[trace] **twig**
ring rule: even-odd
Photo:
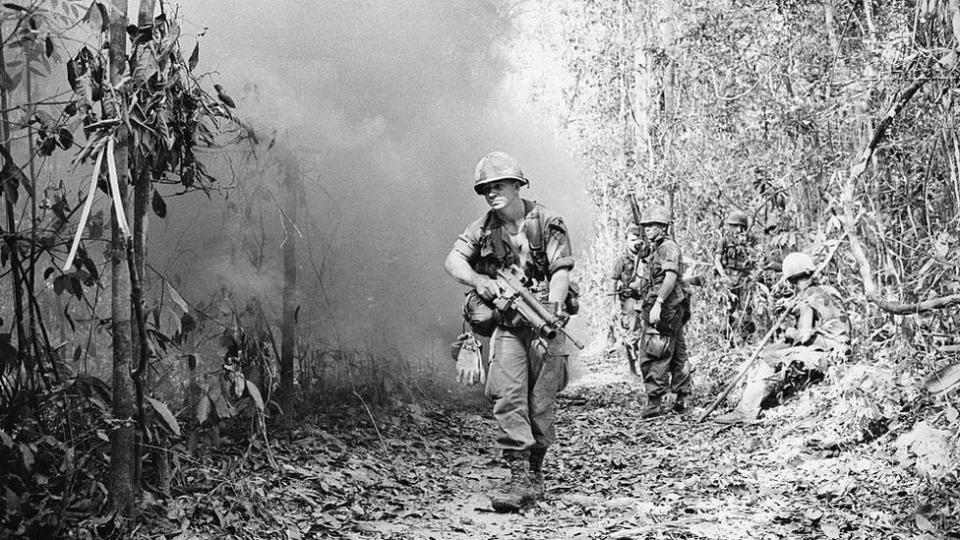
[[[372,423],[380,442],[382,448],[385,452],[389,452],[389,447],[385,441],[380,431],[377,423],[373,415],[371,410],[362,396],[357,392],[351,370],[347,369],[350,376],[352,390],[352,394],[360,401],[367,413]]]

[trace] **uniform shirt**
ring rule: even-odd
[[[669,238],[664,238],[652,245],[652,252],[645,261],[648,271],[648,284],[646,298],[648,302],[654,301],[658,295],[668,271],[676,272],[677,278],[676,283],[669,295],[664,301],[664,307],[670,307],[675,306],[685,298],[681,280],[682,272],[682,255],[679,245],[673,240]]]
[[[628,250],[617,258],[609,275],[610,279],[618,281],[621,287],[625,287],[634,281],[634,279],[638,272],[638,266],[642,266],[642,260],[638,260],[637,255],[635,255]]]
[[[755,268],[756,262],[755,246],[757,242],[755,237],[746,233],[741,233],[725,232],[720,241],[718,248],[718,252],[721,264],[725,271],[746,274],[751,272]]]
[[[813,285],[800,292],[793,312],[798,315],[803,307],[810,307],[814,313],[813,327],[814,331],[814,339],[812,346],[830,351],[843,352],[850,343],[849,326],[843,314],[841,297],[838,291],[832,287],[824,285]]]
[[[453,249],[465,258],[476,272],[496,278],[496,271],[512,264],[520,264],[526,276],[537,281],[548,281],[556,270],[574,268],[574,260],[566,227],[562,219],[556,214],[535,202],[523,199],[525,214],[520,231],[524,234],[529,252],[525,254],[515,238],[513,244],[508,233],[495,211],[491,210],[484,216],[468,225],[455,242]]]

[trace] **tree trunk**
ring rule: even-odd
[[[298,236],[296,225],[300,188],[299,170],[294,161],[293,156],[289,156],[283,165],[284,175],[282,186],[284,191],[285,233],[282,246],[283,254],[283,276],[281,341],[280,362],[280,405],[289,420],[294,412],[295,396],[294,384],[295,370],[296,319],[297,299],[296,288],[297,268],[296,247]]]
[[[4,199],[6,215],[7,235],[11,272],[14,312],[14,323],[17,335],[18,360],[26,365],[27,373],[27,385],[33,385],[33,364],[27,352],[27,341],[24,326],[24,313],[22,301],[23,295],[23,279],[16,235],[16,211],[13,200],[6,196],[6,190],[0,190],[0,196]],[[11,126],[8,114],[8,95],[6,89],[0,88],[0,121],[2,121],[2,143],[6,151],[6,156],[10,155]],[[0,65],[5,65],[3,42],[2,34],[0,34]]]
[[[115,210],[111,209],[111,322],[113,353],[113,411],[117,426],[111,433],[111,457],[110,486],[112,505],[117,512],[125,516],[131,516],[134,511],[139,489],[136,482],[135,444],[136,432],[134,416],[136,412],[133,383],[130,374],[133,350],[131,340],[131,282],[127,263],[126,240],[119,226]],[[126,52],[127,0],[110,0],[109,38],[110,44],[110,82],[115,85],[122,77],[121,68],[125,68]],[[129,136],[122,123],[116,134],[115,158],[119,180],[119,193],[113,195],[121,198],[124,208],[128,208],[128,166]],[[119,113],[105,96],[105,117],[114,117]]]

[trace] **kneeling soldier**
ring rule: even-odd
[[[764,348],[758,361],[747,375],[748,381],[737,407],[730,413],[717,417],[715,421],[721,423],[744,423],[754,421],[758,416],[763,402],[768,398],[775,397],[789,385],[798,386],[809,380],[821,378],[830,360],[842,358],[849,352],[849,326],[843,316],[842,309],[843,302],[838,291],[832,287],[819,284],[814,276],[815,267],[812,259],[804,253],[796,252],[788,255],[783,259],[782,270],[783,276],[796,292],[793,311],[797,323],[785,329],[778,341]]]

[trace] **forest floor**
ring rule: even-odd
[[[139,531],[138,537],[178,539],[209,538],[551,539],[700,538],[960,538],[960,498],[931,493],[926,484],[900,464],[888,434],[863,444],[838,445],[824,440],[816,417],[803,413],[800,398],[779,406],[754,425],[729,427],[710,422],[696,423],[704,402],[686,414],[641,421],[642,385],[620,366],[606,370],[592,369],[560,395],[557,443],[548,456],[546,499],[519,514],[494,514],[484,493],[507,475],[491,446],[496,424],[485,409],[433,404],[399,404],[373,413],[363,404],[345,405],[304,421],[284,439],[271,441],[279,468],[270,466],[262,450],[243,457],[247,444],[221,447],[216,466],[180,463],[184,483],[173,500],[157,505],[149,526]],[[931,516],[932,503],[943,511]]]

